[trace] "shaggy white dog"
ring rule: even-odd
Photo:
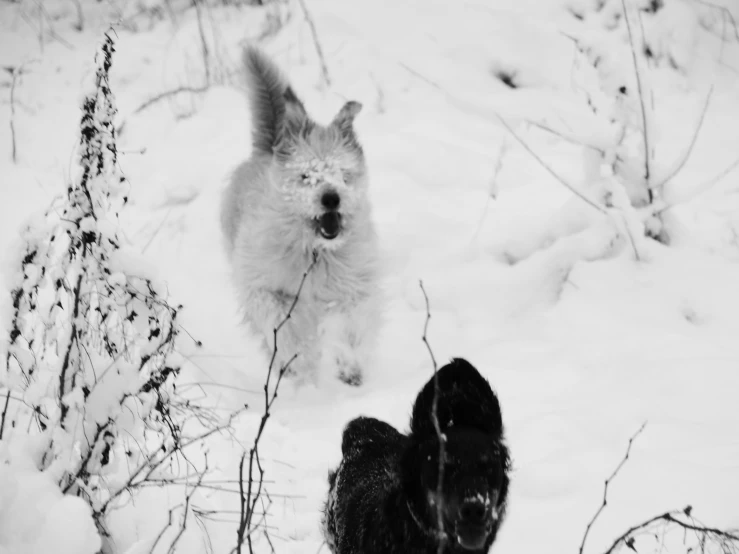
[[[297,354],[289,369],[300,377],[310,376],[319,367],[332,371],[349,384],[359,385],[371,355],[379,322],[378,287],[378,246],[367,192],[368,178],[364,155],[353,128],[353,120],[362,108],[358,102],[347,102],[327,127],[314,123],[278,68],[260,51],[252,47],[245,49],[243,60],[253,122],[253,150],[250,158],[236,169],[222,199],[221,222],[240,303],[246,322],[263,337],[268,351],[272,352],[274,328],[284,319],[293,302],[304,273],[311,267],[293,312],[278,334],[276,363],[283,365]]]

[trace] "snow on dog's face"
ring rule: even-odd
[[[487,435],[475,429],[460,427],[452,427],[445,432],[447,440],[442,491],[443,500],[442,509],[445,529],[448,535],[464,550],[479,550],[485,545],[493,529],[502,515],[506,484],[505,468],[507,461]],[[429,490],[429,502],[435,510],[436,504],[436,489]],[[434,470],[438,472],[438,463]]]
[[[308,117],[301,103],[296,99],[295,103],[288,101],[280,139],[274,150],[281,174],[278,185],[281,198],[290,212],[304,221],[306,233],[310,234],[313,245],[328,248],[337,247],[351,230],[355,219],[366,206],[367,177],[364,156],[353,129],[353,119],[361,109],[361,103],[347,102],[328,127],[319,125]]]
[[[503,515],[507,484],[505,472],[508,456],[499,450],[486,434],[468,427],[452,427],[445,432],[446,439],[444,471],[442,482],[441,503],[444,531],[458,551],[478,551],[484,548]],[[427,504],[426,509],[428,520],[436,522],[439,499],[437,490],[439,450],[437,441],[428,441],[424,446],[420,476]]]

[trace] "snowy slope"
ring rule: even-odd
[[[666,0],[669,25],[644,30],[680,63],[677,70],[663,64],[647,73],[655,99],[656,164],[668,167],[691,140],[709,86],[715,87],[696,147],[669,192],[687,201],[668,211],[672,245],[638,240],[639,261],[612,223],[563,188],[500,126],[499,114],[559,173],[581,189],[594,191],[581,148],[520,123],[534,120],[597,143],[603,135],[582,94],[587,72],[569,37],[587,31],[605,42],[615,39],[600,26],[572,16],[592,3],[555,0],[401,0],[306,0],[319,32],[333,84],[323,87],[311,34],[297,2],[289,23],[262,44],[288,73],[312,115],[326,122],[346,99],[359,99],[366,107],[355,123],[370,163],[373,208],[381,239],[387,308],[377,363],[360,389],[348,388],[327,375],[301,388],[285,381],[262,445],[272,505],[266,523],[277,553],[316,553],[321,547],[319,523],[328,470],[340,460],[340,430],[356,414],[373,415],[405,429],[414,396],[432,372],[428,355],[420,339],[426,313],[418,281],[424,280],[433,310],[429,338],[438,360],[465,356],[489,378],[500,397],[515,469],[509,513],[494,552],[574,552],[602,497],[602,483],[623,456],[629,437],[648,420],[610,494],[609,505],[590,534],[588,552],[601,552],[624,530],[649,516],[691,504],[699,518],[718,527],[739,527],[739,170],[728,173],[694,200],[689,192],[731,166],[739,152],[739,39],[720,41],[721,13],[691,0]],[[241,43],[258,37],[265,24],[265,8],[222,6],[205,10],[212,68],[225,82],[200,95],[183,94],[133,114],[145,100],[177,86],[199,86],[205,78],[194,9],[160,20],[144,14],[118,30],[112,82],[124,126],[120,135],[121,166],[132,186],[123,232],[158,270],[172,297],[184,305],[183,326],[204,345],[188,349],[185,375],[218,409],[250,405],[232,437],[212,439],[209,456],[218,479],[235,480],[242,448],[250,446],[261,412],[261,386],[268,361],[239,323],[218,228],[218,198],[231,169],[249,154],[249,113],[232,76]],[[76,32],[74,4],[43,3],[59,40],[38,41],[31,3],[0,4],[0,66],[30,62],[15,91],[18,164],[10,161],[10,132],[5,122],[0,133],[0,246],[6,274],[17,261],[18,226],[64,188],[72,158],[82,84],[91,71],[94,48],[108,22],[139,8],[82,2],[88,17],[83,32]],[[235,545],[238,495],[207,490],[192,500],[200,509],[220,512],[203,527],[191,523],[176,552],[228,552]],[[168,491],[151,491],[113,518],[112,529],[121,552],[146,552],[167,519]],[[0,553],[41,552],[44,545],[6,540],[8,508],[0,504]],[[8,77],[3,74],[0,122],[9,119]],[[514,74],[515,90],[494,77],[500,70]],[[5,315],[10,298],[3,293],[0,312]],[[258,538],[259,552],[269,552],[269,543]],[[678,539],[670,552],[684,552]],[[0,460],[13,456],[1,447]]]

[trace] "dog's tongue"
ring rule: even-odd
[[[340,228],[340,221],[341,215],[337,212],[331,211],[323,214],[319,219],[319,224],[321,235],[327,239],[333,239],[339,234]]]

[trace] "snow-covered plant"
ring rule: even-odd
[[[0,388],[8,391],[1,406],[0,439],[13,440],[13,434],[37,434],[42,446],[37,468],[52,476],[64,493],[80,496],[89,503],[104,545],[108,542],[105,514],[127,501],[142,485],[168,480],[168,465],[187,447],[228,426],[231,420],[221,425],[177,393],[175,381],[180,369],[176,347],[179,333],[178,308],[167,303],[165,289],[145,273],[143,265],[124,249],[119,231],[118,213],[127,203],[128,185],[117,164],[116,134],[113,122],[116,109],[109,81],[114,43],[108,32],[96,55],[96,70],[93,83],[82,102],[77,171],[63,196],[55,200],[45,214],[25,227],[21,270],[12,293],[12,317],[4,367],[0,367]],[[193,483],[207,471],[207,459]],[[185,424],[197,418],[185,434]]]
[[[650,84],[650,71],[661,66],[683,70],[689,56],[685,44],[691,41],[702,21],[697,7],[685,2],[673,2],[668,9],[662,0],[600,0],[570,5],[571,14],[584,23],[572,35],[578,50],[586,60],[585,67],[590,69],[590,81],[584,85],[586,101],[603,130],[597,140],[587,140],[585,164],[588,182],[598,182],[603,188],[605,205],[622,209],[647,236],[667,240],[658,214],[665,208],[665,189],[680,170],[690,155],[701,126],[710,98],[710,89],[699,118],[695,124],[692,140],[683,153],[675,160],[658,160],[656,154],[661,131],[655,121],[655,110],[658,103]],[[684,28],[692,31],[685,37]]]

